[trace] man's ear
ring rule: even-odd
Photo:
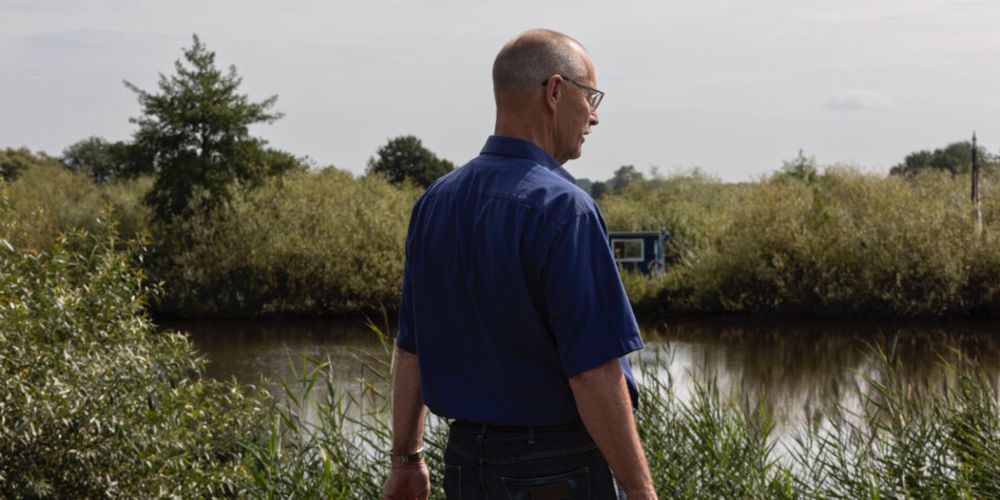
[[[544,95],[547,109],[554,111],[563,93],[564,86],[564,82],[561,76],[557,75],[554,75],[547,81]]]

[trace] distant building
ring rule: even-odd
[[[627,271],[636,271],[646,274],[656,274],[665,271],[665,244],[670,235],[669,231],[649,231],[645,232],[609,232],[610,245],[616,262]]]

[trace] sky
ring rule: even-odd
[[[850,165],[867,172],[883,173],[911,152],[969,139],[973,131],[991,152],[1000,152],[1000,7],[997,0],[791,0],[621,1],[351,0],[0,0],[0,147],[22,147],[58,156],[66,146],[90,136],[127,141],[136,127],[128,121],[141,113],[136,98],[123,81],[154,91],[160,72],[168,75],[195,33],[215,54],[219,66],[235,65],[243,80],[242,90],[255,102],[277,94],[281,121],[252,128],[272,146],[312,159],[319,168],[331,165],[360,174],[377,148],[398,135],[416,134],[431,151],[460,165],[477,154],[492,129],[495,113],[490,75],[493,58],[505,42],[522,31],[542,26],[569,34],[586,45],[597,69],[597,87],[607,93],[599,111],[600,122],[584,144],[583,156],[565,165],[574,176],[606,180],[621,164],[668,174],[698,169],[731,183],[760,179],[802,151],[824,165]]]

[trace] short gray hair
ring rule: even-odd
[[[507,43],[498,54],[494,62],[492,75],[495,95],[498,101],[501,93],[508,94],[527,95],[541,86],[544,80],[555,74],[560,74],[571,79],[582,80],[586,78],[587,69],[582,56],[573,46],[583,49],[582,44],[567,35],[549,30],[532,30],[519,35]]]

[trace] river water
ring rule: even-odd
[[[689,397],[696,381],[714,380],[723,395],[764,400],[771,409],[779,439],[789,438],[805,426],[822,426],[822,415],[837,405],[849,408],[859,405],[859,391],[863,391],[869,378],[878,375],[876,348],[897,353],[899,375],[910,387],[940,387],[949,375],[942,362],[954,361],[960,353],[983,367],[995,382],[1000,376],[1000,321],[897,323],[752,320],[740,318],[696,320],[684,319],[648,320],[640,322],[647,348],[632,357],[634,363],[653,367],[644,374],[671,381],[670,388],[681,401]],[[222,379],[234,378],[244,384],[261,384],[274,394],[282,394],[281,382],[302,378],[303,367],[328,360],[334,385],[357,394],[364,387],[386,390],[386,384],[371,375],[390,356],[376,333],[360,320],[310,321],[204,322],[166,323],[162,327],[189,332],[196,349],[207,357],[207,376]]]

